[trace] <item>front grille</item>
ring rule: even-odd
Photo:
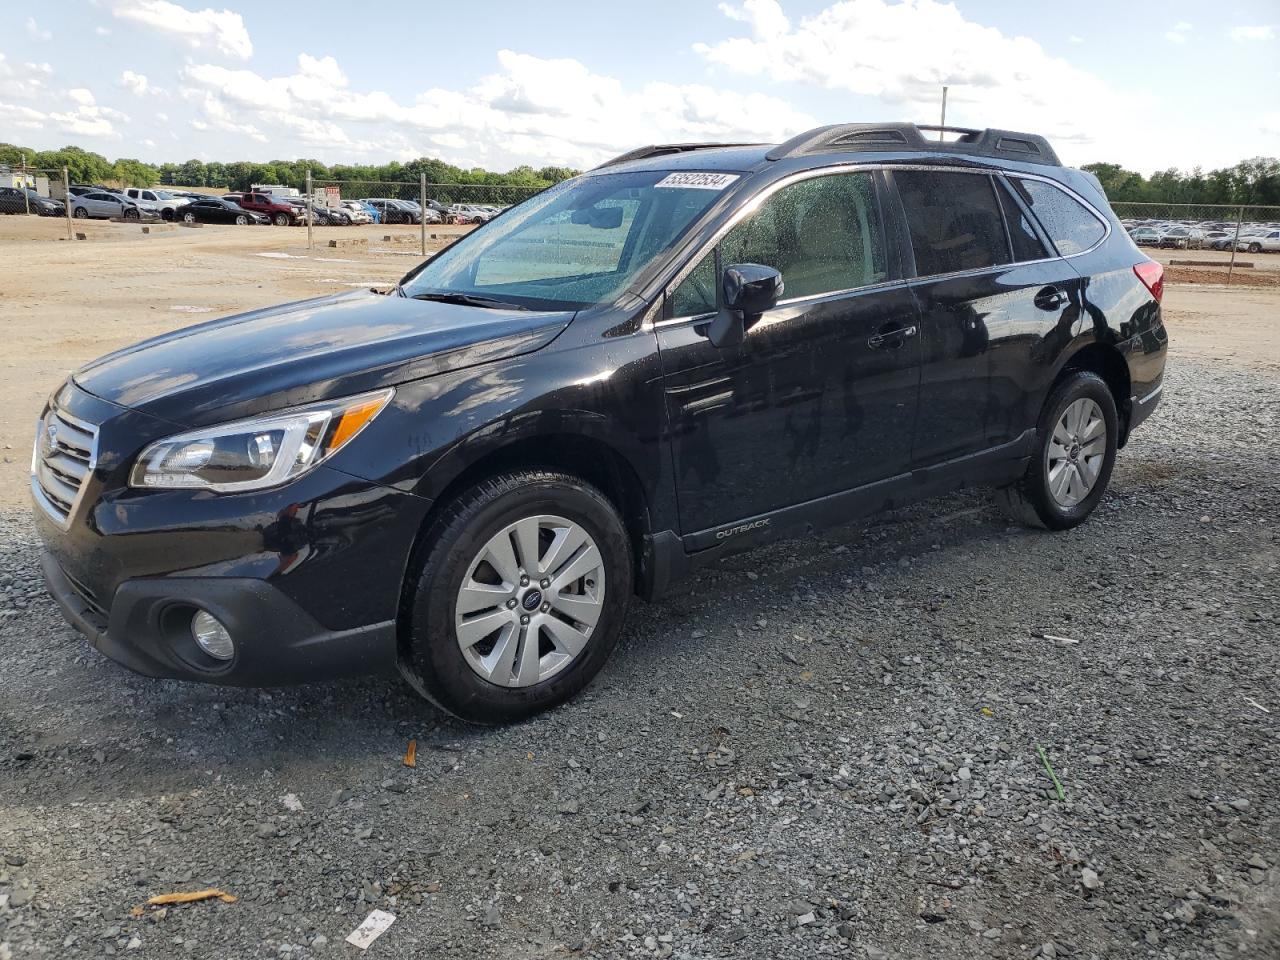
[[[36,500],[55,521],[65,528],[69,526],[89,478],[96,464],[98,434],[96,428],[51,406],[39,421],[32,461],[32,489]]]

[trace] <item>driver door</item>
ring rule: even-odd
[[[681,533],[687,536],[894,476],[906,468],[912,449],[920,369],[915,303],[903,284],[893,280],[875,172],[831,173],[790,183],[769,196],[757,211],[734,227],[668,295],[666,318],[657,329],[676,477]],[[783,299],[752,327],[740,345],[717,349],[707,338],[724,266],[747,262],[776,267],[784,279]]]

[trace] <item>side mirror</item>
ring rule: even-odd
[[[743,341],[746,332],[760,319],[761,315],[776,306],[784,291],[782,274],[774,268],[759,264],[745,263],[724,267],[722,279],[722,307],[708,329],[707,337],[718,348],[738,345]]]

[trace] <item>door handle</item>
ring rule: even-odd
[[[1042,288],[1036,295],[1034,301],[1036,307],[1043,310],[1054,310],[1063,306],[1067,301],[1067,296],[1059,289],[1053,285]]]
[[[867,340],[868,346],[873,349],[892,348],[898,347],[907,339],[917,335],[918,330],[916,325],[903,326],[894,324],[887,324]]]

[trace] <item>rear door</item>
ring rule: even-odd
[[[903,470],[910,456],[919,374],[919,339],[915,335],[915,307],[907,287],[894,278],[875,172],[859,171],[816,175],[781,187],[727,233],[669,293],[666,319],[658,327],[682,532],[697,533],[892,476]],[[752,327],[741,345],[717,349],[706,337],[717,306],[720,274],[727,265],[750,262],[773,266],[783,274],[784,298]]]
[[[985,171],[946,169],[899,169],[890,174],[905,215],[915,263],[912,290],[919,308],[923,352],[919,411],[912,464],[922,468],[1016,442],[1037,420],[1028,400],[1039,381],[1031,365],[1045,361],[1043,342],[1060,334],[1079,279],[1070,266],[1050,252],[1041,234],[1013,203],[1007,187],[999,176]],[[1005,208],[1011,207],[1012,222],[1006,225]]]

